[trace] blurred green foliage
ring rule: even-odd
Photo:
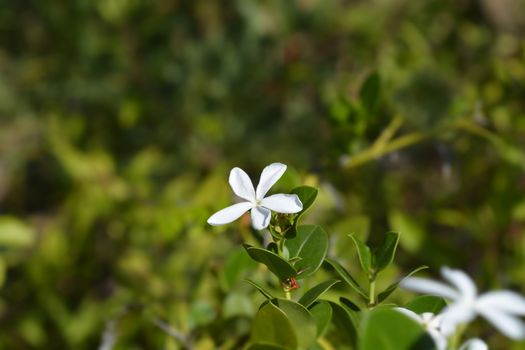
[[[279,184],[284,192],[301,183],[320,187],[319,198],[304,220],[323,225],[330,237],[330,253],[357,269],[355,252],[347,233],[375,243],[390,229],[402,232],[399,261],[384,273],[394,277],[424,263],[436,269],[443,264],[464,268],[486,288],[513,288],[525,292],[525,8],[524,0],[442,1],[245,0],[147,1],[143,0],[2,1],[0,5],[0,330],[0,349],[177,349],[184,346],[199,349],[238,349],[248,340],[250,321],[264,297],[241,280],[243,276],[279,287],[243,253],[241,242],[258,242],[246,220],[213,230],[204,222],[211,213],[233,202],[226,178],[230,167],[241,166],[254,176],[268,163],[278,160],[291,166]],[[502,336],[483,328],[492,349],[524,349],[523,344],[509,344]],[[339,284],[329,293],[350,293]],[[319,272],[319,281],[334,273],[324,269]],[[343,349],[344,340],[333,340],[336,348]]]

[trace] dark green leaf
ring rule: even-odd
[[[316,342],[317,328],[315,320],[308,310],[302,305],[294,301],[276,298],[272,300],[272,303],[276,304],[286,315],[290,321],[295,331],[298,336],[297,340],[299,348],[308,348]]]
[[[396,232],[388,232],[385,237],[384,241],[382,245],[378,250],[375,255],[375,267],[376,273],[384,269],[391,264],[394,258],[395,254],[398,244],[400,235]]]
[[[298,344],[297,334],[292,324],[292,321],[286,316],[285,312],[271,302],[267,302],[261,306],[252,323],[251,340],[254,344],[261,343],[279,346],[289,349],[293,349],[297,348]]]
[[[440,313],[443,308],[446,307],[447,303],[443,298],[435,296],[423,295],[424,296],[419,296],[415,298],[404,306],[408,309],[418,314],[421,314],[426,312],[430,312],[434,314]]]
[[[299,198],[300,199],[302,204],[303,204],[303,208],[301,212],[298,213],[298,216],[301,216],[304,212],[308,210],[314,202],[316,198],[318,193],[318,189],[308,186],[301,186],[294,188],[291,192],[292,194],[296,194]]]
[[[422,326],[402,313],[392,309],[380,308],[369,311],[363,319],[360,326],[359,350],[431,350],[436,348],[432,339],[425,331]]]
[[[349,314],[349,312],[338,304],[333,302],[328,302],[332,308],[332,320],[335,326],[339,330],[339,334],[345,338],[345,343],[352,345],[352,348],[355,348],[357,342],[358,334],[356,324],[353,316]]]
[[[343,306],[354,312],[359,312],[360,310],[360,308],[353,302],[349,299],[344,297],[340,297],[340,301]]]
[[[303,278],[313,274],[321,265],[326,255],[328,248],[328,237],[325,231],[320,226],[314,225],[307,225],[297,227],[297,235],[295,238],[287,240],[285,243],[291,258],[300,257],[301,259],[294,264],[295,269],[300,272],[298,277]]]
[[[418,272],[429,267],[425,266],[420,266],[412,271],[402,279],[399,281],[394,283],[389,286],[382,292],[378,294],[378,302],[382,302],[384,300],[392,293],[397,289],[401,281],[405,278],[409,277]]]
[[[332,309],[329,303],[325,301],[318,301],[308,308],[313,317],[316,323],[317,329],[317,338],[321,337],[326,331],[330,323],[332,316]]]
[[[359,239],[353,235],[349,235],[353,242],[357,250],[358,254],[359,261],[363,271],[369,275],[373,274],[372,259],[372,254],[369,247],[363,242]]]
[[[329,280],[320,283],[307,291],[299,300],[298,302],[307,308],[316,301],[319,296],[320,296],[329,289],[335,284],[341,281],[338,280]]]
[[[368,302],[369,298],[367,294],[357,282],[344,267],[337,262],[331,259],[325,259],[326,262],[334,268],[334,269],[345,282],[352,288],[357,292]]]
[[[297,275],[297,271],[285,260],[276,254],[267,250],[258,248],[245,244],[244,243],[244,247],[252,259],[261,263],[267,266],[269,270],[275,274],[281,281]]]
[[[369,115],[374,113],[379,105],[380,98],[380,94],[381,80],[379,75],[376,71],[367,77],[361,88],[359,93],[360,97],[361,103],[364,108]]]
[[[273,295],[264,288],[256,283],[249,279],[242,280],[250,284],[256,288],[265,298],[269,299],[273,299],[274,297]]]

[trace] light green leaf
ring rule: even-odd
[[[398,244],[400,235],[396,232],[388,232],[385,237],[384,241],[382,245],[378,250],[375,255],[375,269],[376,273],[384,269],[389,266],[392,262],[394,258]]]
[[[329,280],[320,283],[307,291],[299,300],[298,302],[307,308],[317,300],[320,296],[334,285],[341,281],[337,280]]]
[[[307,348],[314,344],[316,340],[317,330],[316,322],[310,312],[302,305],[294,301],[275,298],[271,302],[277,305],[286,315],[290,321],[297,335],[298,347],[303,348]]]
[[[325,257],[328,250],[328,237],[325,231],[320,226],[314,225],[306,225],[297,227],[297,235],[295,238],[287,240],[285,244],[289,252],[291,258],[299,257],[302,259],[295,263],[294,268],[300,272],[298,277],[303,278],[312,275],[321,265]]]
[[[424,296],[419,296],[415,298],[404,306],[406,308],[418,314],[421,314],[426,312],[430,312],[434,314],[440,313],[443,308],[447,305],[446,301],[441,297],[426,295],[422,295]]]
[[[372,254],[369,247],[367,245],[354,235],[349,235],[353,242],[357,250],[358,254],[359,261],[363,271],[369,275],[373,274],[374,272],[372,265]]]
[[[26,247],[32,244],[35,238],[35,229],[24,222],[15,217],[9,216],[0,216],[0,246],[11,248],[21,248]]]
[[[326,331],[329,325],[332,318],[332,309],[329,303],[325,301],[318,301],[308,308],[313,317],[316,323],[317,329],[317,338],[321,337]]]
[[[416,273],[429,267],[425,266],[421,266],[413,270],[402,279],[399,281],[394,283],[389,286],[382,292],[378,294],[378,302],[382,302],[384,300],[392,293],[397,289],[401,281],[406,278],[411,276]]]
[[[259,248],[254,247],[247,244],[243,244],[243,246],[246,250],[252,259],[263,264],[267,266],[269,270],[277,276],[281,281],[289,278],[297,276],[297,272],[295,268],[291,266],[288,262],[276,254],[267,250]]]
[[[332,302],[329,302],[333,312],[332,316],[332,320],[335,326],[339,331],[340,335],[345,338],[345,343],[351,344],[354,349],[357,342],[358,334],[356,326],[353,316],[350,315],[347,310],[342,307],[336,303]]]
[[[334,260],[330,259],[325,259],[326,262],[334,268],[334,269],[339,275],[348,285],[362,296],[367,302],[369,301],[369,297],[367,294],[358,283],[350,274],[344,267]]]
[[[256,283],[249,279],[244,279],[244,281],[250,284],[256,288],[265,298],[270,299],[274,299],[274,296],[264,288]]]
[[[393,309],[377,308],[365,315],[360,326],[359,350],[431,350],[436,348],[433,341],[420,324],[401,313]]]
[[[283,347],[287,349],[295,349],[298,345],[297,335],[291,321],[287,316],[285,312],[271,302],[266,302],[258,311],[253,321],[250,339],[255,344],[260,343]],[[263,348],[255,348],[258,349],[265,349]]]

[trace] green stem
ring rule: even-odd
[[[375,293],[376,286],[375,275],[374,277],[370,279],[369,292],[369,306],[375,306],[376,302]]]
[[[285,291],[285,297],[287,300],[291,300],[292,299],[291,296],[291,292],[289,291]]]

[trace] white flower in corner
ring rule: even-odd
[[[474,338],[469,340],[462,345],[459,350],[489,350],[488,346],[485,342],[478,338]]]
[[[447,335],[453,333],[457,325],[470,322],[479,314],[505,335],[513,339],[525,339],[525,325],[518,316],[525,316],[525,298],[517,293],[505,290],[488,292],[478,296],[477,290],[471,278],[462,271],[444,267],[440,270],[442,275],[452,286],[443,283],[421,278],[410,277],[401,282],[401,287],[418,292],[434,295],[448,299],[453,302],[445,308],[440,315],[443,319],[442,331]]]
[[[443,333],[441,328],[443,320],[440,315],[434,315],[433,313],[427,312],[420,315],[408,309],[400,307],[396,307],[395,309],[400,312],[404,314],[418,323],[421,324],[426,331],[431,337],[433,339],[436,346],[437,350],[446,350],[447,344],[447,336]]]
[[[265,196],[269,190],[281,177],[286,170],[286,165],[279,163],[273,163],[264,168],[261,174],[256,191],[248,175],[241,169],[236,167],[231,170],[229,178],[229,183],[234,193],[239,197],[247,201],[238,203],[223,209],[217,212],[210,217],[207,222],[212,225],[220,225],[229,223],[235,220],[249,210],[251,210],[251,214],[252,226],[259,231],[265,228],[269,225],[272,210],[279,213],[283,213],[287,214],[300,212],[303,206],[298,196],[294,194],[276,194],[266,197]]]

